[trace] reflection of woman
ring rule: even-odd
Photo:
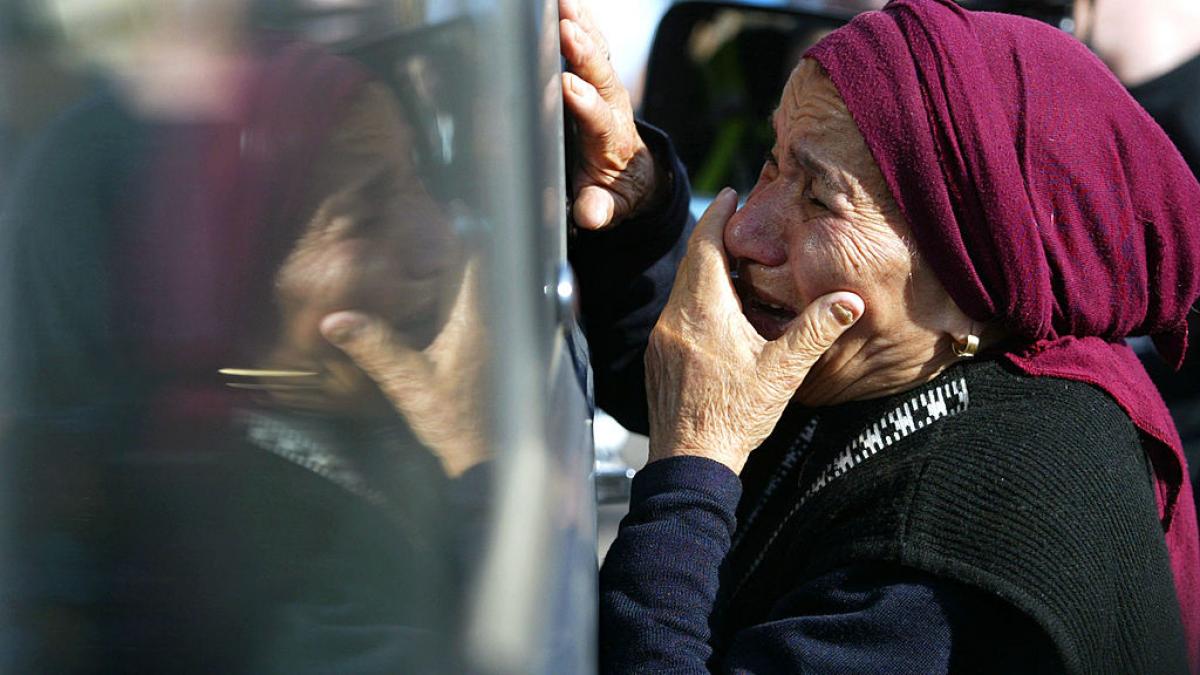
[[[411,136],[392,95],[349,61],[303,45],[271,43],[217,59],[223,78],[189,82],[135,77],[57,123],[19,184],[0,228],[2,329],[0,425],[8,485],[19,487],[3,526],[17,543],[3,547],[4,630],[27,646],[13,670],[62,673],[81,669],[162,672],[413,672],[452,670],[463,570],[483,543],[490,484],[486,466],[467,471],[480,460],[479,419],[473,396],[488,390],[477,378],[486,353],[467,260],[446,206],[427,191],[412,160]],[[683,249],[687,214],[686,181],[669,179],[665,138],[637,136],[627,96],[618,85],[595,91],[612,69],[579,31],[571,41],[576,69],[568,99],[584,124],[574,217],[579,226],[607,231],[577,234],[572,246],[595,371],[597,399],[629,425],[645,427],[642,352]],[[631,191],[623,171],[661,174],[660,190]],[[491,115],[492,101],[471,100],[478,109],[453,113]],[[470,183],[447,189],[477,199]],[[456,143],[479,143],[482,137],[459,133]],[[484,174],[509,164],[471,166]],[[195,96],[171,95],[191,83]],[[455,155],[478,158],[467,146]]]
[[[245,59],[220,94],[229,105],[172,117],[135,115],[110,95],[72,112],[52,130],[6,215],[5,324],[23,326],[5,360],[5,413],[14,423],[3,439],[6,463],[20,479],[22,507],[6,525],[21,536],[11,566],[35,581],[5,578],[5,590],[18,585],[33,589],[11,604],[14,624],[31,637],[28,670],[62,670],[75,658],[98,669],[183,670],[323,671],[345,662],[386,672],[439,659],[451,629],[454,555],[448,549],[443,470],[390,407],[370,403],[380,395],[317,331],[323,313],[352,304],[376,310],[416,345],[429,342],[443,324],[463,271],[448,219],[416,180],[402,121],[391,96],[350,62],[302,45],[269,44]],[[70,625],[78,639],[47,640]],[[79,489],[65,488],[61,476],[78,476]],[[55,542],[67,542],[78,552],[67,556]],[[266,370],[292,372],[284,383]],[[70,582],[84,591],[63,593]]]
[[[650,345],[651,464],[635,479],[631,509],[602,569],[602,664],[604,670],[914,672],[1182,672],[1199,667],[1200,627],[1196,519],[1177,435],[1153,386],[1122,338],[1147,333],[1170,358],[1184,353],[1186,312],[1200,293],[1200,189],[1167,139],[1087,50],[1053,29],[1021,18],[969,13],[947,0],[897,0],[825,38],[791,76],[773,120],[778,142],[744,208],[725,192],[700,223]]]
[[[424,187],[412,159],[411,135],[391,92],[366,80],[353,63],[319,54],[293,73],[280,69],[280,87],[295,86],[311,93],[339,84],[350,89],[335,105],[330,128],[291,139],[286,129],[263,135],[262,142],[311,146],[310,162],[289,169],[299,174],[292,192],[271,196],[295,209],[278,257],[268,266],[274,311],[255,352],[221,369],[229,385],[258,394],[253,403],[243,402],[234,414],[246,442],[259,452],[249,453],[242,479],[246,546],[253,565],[268,579],[254,670],[269,672],[322,672],[350,667],[361,672],[426,669],[443,658],[453,627],[459,558],[451,543],[460,516],[449,508],[443,468],[408,423],[397,416],[368,378],[320,335],[319,322],[328,312],[353,306],[379,314],[410,344],[424,347],[442,330],[463,274],[462,252],[449,217]],[[466,407],[455,420],[460,427],[472,425],[474,409]],[[303,115],[293,106],[271,110],[282,119]],[[464,400],[476,393],[469,382],[462,384]]]

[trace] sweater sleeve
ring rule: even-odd
[[[1055,672],[1060,669],[1053,649],[1031,620],[983,592],[921,572],[889,564],[855,565],[801,581],[777,602],[766,622],[740,630],[715,659],[711,645],[720,567],[729,548],[741,485],[736,475],[717,462],[691,456],[652,462],[634,480],[630,510],[604,563],[600,578],[600,673],[651,672],[709,673],[709,668],[731,673],[820,672]]]
[[[686,173],[666,135],[649,125],[639,124],[639,131],[669,181],[670,195],[658,208],[601,231],[573,230],[569,253],[578,281],[583,330],[586,335],[594,373],[596,403],[629,429],[639,433],[648,433],[648,423],[644,384],[644,352],[649,335],[668,298],[677,267],[685,251],[688,237],[694,225],[689,208],[690,193]]]
[[[617,536],[600,571],[600,673],[653,672],[703,672],[711,655],[709,622],[719,586],[719,568],[729,548],[735,522],[734,512],[742,491],[739,479],[731,470],[716,461],[697,457],[679,457],[653,462],[635,476],[631,489],[630,512],[622,521]]]

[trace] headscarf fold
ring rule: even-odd
[[[1164,403],[1124,337],[1149,334],[1168,363],[1178,368],[1187,347],[1187,313],[1200,295],[1200,186],[1171,142],[1101,62],[1075,40],[1050,26],[1016,16],[966,11],[949,0],[893,0],[882,11],[863,14],[813,47],[807,55],[820,63],[838,89],[912,230],[919,249],[957,305],[974,320],[998,323],[1028,348],[1005,356],[1023,372],[1087,382],[1111,394],[1145,436],[1193,670],[1200,668],[1200,550],[1193,497],[1180,440]]]

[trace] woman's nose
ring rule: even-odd
[[[777,210],[770,207],[766,200],[759,198],[752,194],[746,204],[731,217],[724,229],[724,243],[727,253],[734,258],[748,260],[766,266],[775,267],[784,264],[787,258],[782,229]]]

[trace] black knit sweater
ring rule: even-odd
[[[896,396],[817,410],[789,409],[768,442],[753,453],[740,481],[722,465],[694,457],[655,462],[635,479],[631,509],[601,571],[601,667],[606,672],[696,672],[707,669],[736,672],[878,672],[1028,672],[1032,671],[1186,673],[1181,621],[1147,466],[1135,426],[1108,396],[1088,385],[1049,378],[1030,378],[997,361],[955,365],[929,384]]]
[[[742,477],[745,491],[738,513],[739,528],[722,576],[723,622],[717,640],[766,619],[782,587],[836,568],[867,562],[896,563],[987,590],[1035,620],[1056,645],[1065,666],[1072,672],[1185,672],[1183,640],[1176,597],[1146,461],[1134,425],[1108,396],[1086,384],[1021,375],[995,361],[954,367],[928,385],[897,396],[814,411],[793,411],[764,446],[754,453]],[[808,445],[791,461],[787,454]]]

